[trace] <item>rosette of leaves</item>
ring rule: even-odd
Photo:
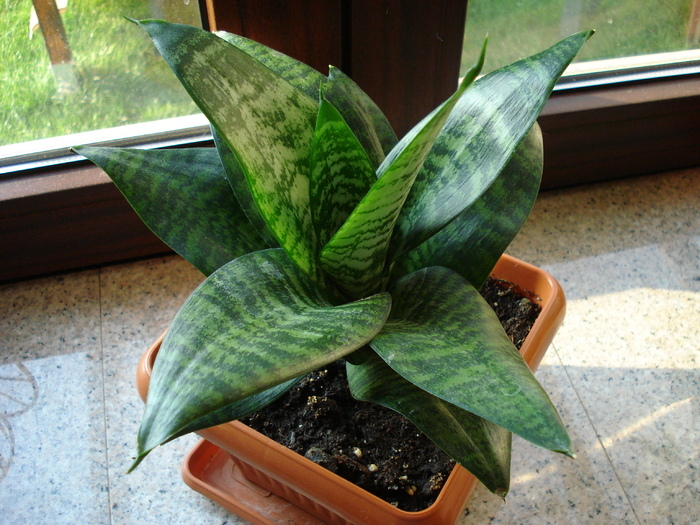
[[[147,225],[170,246],[207,276],[174,317],[156,360],[139,435],[137,465],[151,449],[181,435],[248,415],[285,393],[303,375],[340,358],[347,359],[348,384],[354,396],[399,411],[494,492],[505,495],[509,485],[511,432],[547,449],[571,455],[569,438],[554,406],[477,291],[528,215],[538,191],[542,169],[542,142],[536,120],[556,81],[591,33],[577,33],[542,52],[478,78],[486,48],[453,95],[398,141],[383,113],[349,77],[332,67],[328,77],[293,59],[245,38],[152,20],[139,22],[211,124],[216,148],[152,150],[82,147],[75,149],[104,169]]]

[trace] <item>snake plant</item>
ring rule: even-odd
[[[147,402],[138,437],[138,456],[132,469],[155,447],[184,434],[248,415],[279,397],[307,373],[343,357],[347,361],[348,383],[354,397],[387,406],[403,414],[491,490],[503,495],[508,491],[511,432],[550,450],[571,455],[569,438],[556,409],[503,330],[497,318],[477,292],[527,216],[538,191],[542,169],[542,139],[536,120],[556,81],[591,33],[577,33],[544,51],[478,78],[487,44],[455,93],[398,141],[383,113],[350,78],[334,67],[326,76],[287,56],[239,36],[153,20],[138,21],[211,124],[215,147],[159,150],[82,147],[75,149],[105,170],[143,220],[165,242],[207,276],[174,317],[154,365]]]

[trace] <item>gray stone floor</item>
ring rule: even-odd
[[[568,298],[568,317],[536,374],[559,409],[574,441],[576,461],[539,449],[516,438],[514,442],[512,491],[506,503],[479,487],[461,524],[501,523],[536,524],[622,523],[697,524],[700,483],[697,476],[700,378],[700,170],[696,169],[544,193],[508,253],[545,268],[561,281]],[[197,438],[185,437],[154,451],[134,474],[124,474],[131,461],[142,405],[133,386],[136,363],[147,346],[163,331],[183,300],[202,278],[182,259],[173,256],[0,286],[0,522],[6,524],[210,524],[245,523],[186,487],[181,481],[178,466]]]

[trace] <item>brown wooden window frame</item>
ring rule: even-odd
[[[382,107],[399,134],[406,132],[418,119],[450,95],[456,86],[467,5],[467,0],[382,0],[206,0],[207,26],[236,32],[260,41],[304,61],[324,72],[329,63],[347,71]],[[700,75],[690,75],[554,93],[539,119],[545,137],[545,170],[543,190],[700,165]],[[167,247],[145,228],[105,174],[87,163],[26,172],[0,182],[0,281],[8,281],[170,252]]]

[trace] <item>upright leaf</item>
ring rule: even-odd
[[[454,106],[476,77],[482,67],[485,54],[485,43],[478,61],[466,76],[455,94],[411,130],[388,155],[377,170],[380,177],[336,234],[321,252],[320,261],[324,270],[333,277],[337,285],[351,297],[363,297],[380,289],[385,273],[385,263],[390,240],[396,219],[416,177],[434,141]]]
[[[510,478],[511,433],[503,428],[432,395],[419,388],[396,373],[375,354],[360,365],[347,365],[349,386],[354,397],[361,400],[376,403],[399,412],[412,422],[447,454],[476,476],[489,490],[503,497],[508,493]]]
[[[326,90],[326,96],[343,117],[355,134],[373,163],[375,170],[390,150],[396,145],[397,139],[387,119],[378,107],[355,82],[337,68],[331,66],[329,74],[330,85]],[[311,67],[297,60],[244,37],[224,32],[216,32],[215,34],[246,53],[277,73],[291,84],[311,97],[316,97],[322,84],[327,82],[327,78]]]
[[[212,33],[188,26],[150,20],[139,23],[150,35],[160,52],[199,107],[235,154],[240,163],[260,212],[268,226],[293,261],[310,277],[319,279],[316,261],[317,248],[310,217],[308,187],[308,168],[318,103],[256,60]]]
[[[214,34],[245,53],[276,73],[287,82],[306,94],[310,98],[314,99],[318,98],[320,86],[329,80],[324,75],[306,64],[257,42],[241,36],[218,30]]]
[[[383,113],[373,100],[349,77],[337,68],[331,66],[329,76],[331,82],[330,86],[326,91],[327,98],[331,101],[341,114],[355,134],[367,153],[375,170],[382,163],[385,157],[396,145],[398,140],[390,124]]]
[[[275,248],[279,247],[279,243],[270,230],[259,210],[248,185],[245,175],[235,155],[218,133],[215,128],[212,128],[212,133],[215,145],[224,169],[224,173],[239,204],[241,209],[259,234],[269,247]]]
[[[458,102],[444,127],[414,184],[397,221],[391,251],[395,259],[409,251],[433,235],[458,215],[484,193],[507,163],[515,150],[533,125],[557,80],[592,33],[581,32],[561,41],[547,50],[497,70],[478,80]]]
[[[310,279],[279,248],[252,253],[232,261],[207,278],[190,296],[176,315],[163,342],[153,369],[146,407],[139,434],[138,462],[153,448],[179,435],[198,421],[239,401],[297,377],[346,355],[369,341],[383,326],[389,311],[391,298],[385,293],[356,302],[333,307]]]
[[[540,186],[543,164],[542,136],[539,127],[536,123],[491,186],[474,203],[440,231],[399,260],[394,269],[394,276],[407,274],[424,267],[435,265],[447,267],[457,272],[465,278],[477,289],[481,288],[500,257],[523,225],[533,206]]]
[[[91,160],[107,173],[146,225],[164,242],[207,276],[236,257],[267,247],[248,220],[238,204],[223,174],[223,169],[215,148],[205,148],[160,150],[89,147],[78,147],[75,151]]]
[[[413,273],[399,280],[390,290],[393,304],[390,319],[380,334],[373,339],[371,346],[388,365],[407,380],[433,395],[499,425],[544,448],[570,454],[570,440],[555,408],[521,356],[507,336],[494,312],[473,287],[457,273],[442,267],[431,267]]]
[[[320,105],[312,149],[310,192],[310,201],[312,218],[320,245],[325,245],[340,227],[367,192],[376,179],[372,165],[362,146],[336,109],[324,97]]]

